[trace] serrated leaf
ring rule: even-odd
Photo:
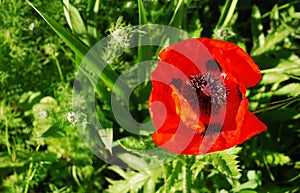
[[[143,190],[145,190],[142,192],[147,193],[155,193],[155,184],[157,180],[157,178],[150,178],[144,186]]]
[[[239,162],[235,159],[238,157],[234,154],[236,153],[234,149],[235,148],[227,150],[205,155],[216,169],[217,169],[222,173],[227,176],[233,178],[239,178],[241,175],[238,163]]]
[[[125,179],[127,178],[127,175],[125,171],[121,168],[115,165],[111,165],[113,166],[110,166],[107,168],[115,172]]]
[[[281,95],[294,96],[298,96],[300,93],[300,83],[293,83],[286,85],[280,88],[273,93],[276,95]]]
[[[176,159],[172,161],[172,162],[171,168],[169,164],[163,167],[165,168],[163,169],[170,170],[170,173],[166,174],[167,179],[165,181],[165,185],[161,187],[158,191],[159,192],[172,192],[175,184],[178,178],[182,173],[182,171],[183,163],[178,159]]]
[[[208,164],[206,163],[205,163],[202,156],[198,156],[195,158],[195,162],[192,164],[191,169],[192,173],[193,171],[193,180],[195,180],[199,174],[205,167]]]
[[[131,136],[123,138],[120,140],[118,140],[119,144],[124,148],[130,151],[131,150],[145,150],[152,149],[156,147],[157,147],[153,140],[152,141],[151,137],[140,137],[139,139]]]
[[[108,168],[116,172],[121,175],[124,179],[125,180],[112,180],[108,178],[106,178],[108,182],[112,183],[110,184],[107,190],[108,193],[121,193],[134,192],[138,192],[142,187],[147,185],[149,181],[150,180],[154,182],[158,179],[161,174],[161,173],[160,169],[157,169],[146,172],[138,171],[140,172],[135,172],[131,170],[127,170],[126,172],[122,169],[116,166],[113,166]]]
[[[171,153],[161,148],[156,146],[156,145],[150,137],[141,136],[138,138],[133,137],[129,136],[131,137],[126,137],[122,139],[117,141],[120,145],[122,147],[126,150],[134,154],[137,154],[144,158],[144,159],[147,163],[149,168],[160,166],[174,159],[177,155]]]

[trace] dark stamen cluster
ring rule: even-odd
[[[215,76],[215,75],[208,73],[204,73],[206,74],[191,75],[188,81],[186,82],[185,97],[192,105],[194,108],[198,108],[197,105],[198,104],[200,108],[200,111],[209,114],[211,113],[218,114],[223,105],[225,105],[226,101],[227,90],[224,84],[220,79],[220,78]]]

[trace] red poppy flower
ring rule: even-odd
[[[151,137],[157,145],[171,152],[178,154],[191,154],[196,155],[223,150],[240,144],[251,137],[265,130],[266,126],[255,116],[248,109],[248,101],[245,95],[247,88],[255,85],[261,80],[261,74],[257,66],[248,54],[236,45],[228,42],[206,38],[192,38],[170,46],[164,49],[159,55],[161,59],[156,68],[151,74],[152,84],[152,88],[151,95],[149,99],[149,106],[150,112],[156,131]]]

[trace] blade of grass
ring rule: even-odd
[[[86,52],[87,53],[88,51],[88,47],[73,35],[60,25],[54,20],[41,12],[30,2],[26,0],[27,3],[44,19],[48,24],[60,37],[80,58],[83,58]]]
[[[254,49],[255,49],[264,45],[265,41],[265,37],[263,31],[263,26],[261,20],[261,16],[259,8],[255,5],[252,7],[251,24],[252,35],[253,41],[253,45]]]
[[[94,44],[95,41],[99,39],[99,36],[97,32],[97,27],[98,15],[100,4],[100,0],[89,0],[88,5],[88,12],[87,25],[87,29],[89,36],[91,44]]]
[[[234,11],[238,2],[238,0],[226,0],[224,7],[223,7],[221,15],[217,24],[215,28],[216,29],[222,28],[226,28],[226,27],[230,21],[234,13]]]
[[[138,53],[138,62],[146,61],[151,59],[152,57],[152,50],[150,46],[145,45],[145,43],[142,36],[144,35],[141,33],[139,33],[139,37],[138,42],[139,40]],[[146,11],[142,2],[142,0],[138,0],[138,4],[139,20],[139,24],[140,26],[144,25],[148,23]],[[142,68],[138,68],[138,78],[139,82],[144,82],[144,86],[146,86],[146,81],[144,77],[146,77],[146,80],[150,75],[150,71],[148,70],[143,70]],[[145,46],[140,46],[143,45]]]
[[[113,71],[109,65],[105,65],[107,64],[102,58],[98,56],[98,54],[93,52],[88,50],[90,49],[81,41],[54,20],[41,12],[30,2],[28,0],[27,3],[33,7],[37,12],[59,36],[75,53],[79,59],[85,59],[85,63],[87,68],[94,73],[100,77],[100,78],[108,88],[113,89],[114,83],[118,77],[117,73]],[[115,89],[116,93],[120,99],[126,99],[125,91],[130,90],[125,83],[120,83]],[[88,51],[89,53],[88,57],[85,57],[85,55]],[[98,92],[108,92],[103,90]],[[104,68],[104,70],[99,70]]]
[[[83,21],[79,12],[73,5],[69,3],[69,0],[63,0],[64,6],[64,11],[66,19],[70,27],[75,34],[80,37],[80,38],[85,44],[90,46],[89,40],[87,36],[87,32],[86,27]]]
[[[180,28],[181,28],[184,20],[183,21],[184,13],[184,2],[183,0],[179,0],[179,1],[175,10],[171,19],[169,23],[169,26]]]
[[[143,45],[143,40],[142,35],[144,35],[140,33],[139,36],[138,57],[138,60],[139,62],[151,59],[152,55],[150,54],[152,53],[150,47],[146,46],[141,46],[139,45]],[[145,9],[143,5],[142,0],[138,0],[138,4],[139,18],[139,25],[143,25],[147,24],[146,10]]]
[[[139,25],[142,25],[147,23],[147,21],[146,12],[142,2],[142,0],[138,0],[138,4],[139,18]]]

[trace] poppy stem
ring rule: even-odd
[[[190,170],[192,162],[191,164],[191,162],[193,158],[189,156],[185,156],[185,160],[184,164],[182,168],[182,185],[183,193],[190,193],[191,191],[192,172]]]

